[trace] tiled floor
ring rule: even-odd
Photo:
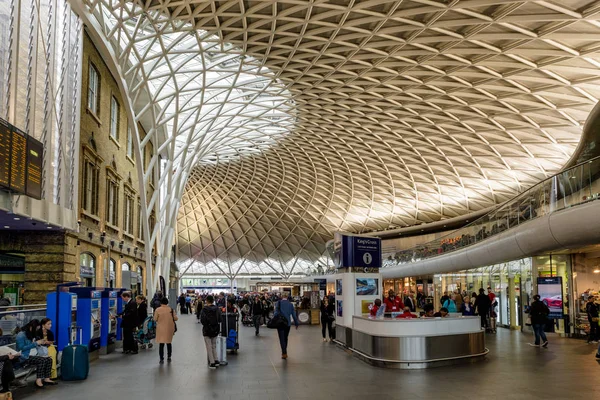
[[[183,315],[174,342],[174,362],[170,365],[158,365],[158,349],[142,351],[137,356],[109,355],[92,364],[91,373],[87,381],[68,383],[62,382],[56,387],[34,392],[28,389],[15,392],[15,399],[86,399],[91,400],[124,399],[219,399],[236,400],[259,399],[403,399],[541,399],[600,399],[600,366],[594,359],[595,347],[579,340],[551,338],[551,344],[548,349],[533,348],[527,345],[530,336],[516,332],[500,329],[497,335],[487,336],[487,346],[491,349],[487,360],[474,364],[417,371],[389,370],[371,367],[334,345],[322,342],[319,327],[302,326],[290,334],[289,360],[281,361],[276,332],[263,328],[259,337],[255,337],[252,328],[242,328],[240,353],[228,356],[229,366],[210,371],[206,366],[206,355],[201,334],[201,325],[195,324],[195,317]]]

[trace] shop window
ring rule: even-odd
[[[99,98],[100,78],[99,74],[95,66],[91,62],[89,63],[88,80],[88,108],[93,114],[98,115],[99,113],[98,107],[99,103]]]
[[[80,254],[80,278],[86,287],[92,287],[96,286],[96,259],[94,255],[88,252]]]
[[[99,179],[99,168],[90,159],[84,159],[83,177],[82,186],[83,184],[82,196],[82,206],[83,210],[92,215],[98,216],[98,201]]]
[[[110,132],[110,137],[114,139],[117,143],[119,138],[118,133],[119,116],[120,112],[118,102],[114,96],[111,97]]]

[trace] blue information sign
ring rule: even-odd
[[[350,267],[367,268],[381,268],[381,240],[377,238],[344,235],[336,233],[334,244],[335,257],[335,261],[337,268],[346,268]]]

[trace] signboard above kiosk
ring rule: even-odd
[[[42,143],[13,126],[4,120],[0,118],[0,189],[27,195],[36,199],[41,199],[42,191],[41,189],[43,165],[43,156],[44,148]]]
[[[355,236],[338,233],[336,232],[334,242],[334,261],[337,268],[381,268],[381,239],[361,236]]]

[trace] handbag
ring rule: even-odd
[[[529,315],[526,320],[526,326],[530,326],[532,325],[531,321],[531,317]]]
[[[49,356],[48,349],[48,347],[44,346],[38,346],[40,345],[36,346],[37,354],[37,356],[44,357],[45,357]]]
[[[288,326],[288,322],[286,318],[282,315],[280,307],[280,303],[278,301],[278,309],[279,313],[275,315],[271,319],[267,324],[267,328],[271,329],[275,329],[284,328]]]
[[[13,400],[13,397],[11,392],[8,392],[4,393],[0,393],[0,400]]]
[[[178,329],[177,326],[177,324],[174,318],[174,314],[173,309],[171,309],[171,313],[174,325],[174,333],[176,333]]]

